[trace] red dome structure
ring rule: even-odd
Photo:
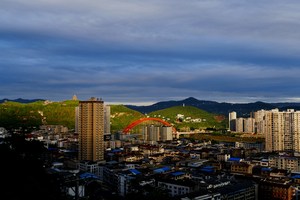
[[[158,118],[154,118],[148,117],[150,118],[142,118],[137,120],[133,122],[123,129],[123,133],[128,134],[129,134],[130,130],[141,123],[147,121],[157,121],[167,126],[171,126],[173,129],[173,133],[176,133],[176,129],[169,123],[163,120],[163,119]]]

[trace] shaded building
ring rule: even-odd
[[[258,193],[258,198],[261,199],[269,199],[292,200],[294,195],[295,195],[295,189],[292,185],[292,183],[286,180],[280,179],[276,178],[278,179],[264,179],[259,182]]]

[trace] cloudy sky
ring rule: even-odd
[[[300,1],[262,0],[245,1],[241,0],[150,0],[25,0],[0,0],[0,98],[24,98],[28,99],[41,98],[56,101],[71,99],[75,93],[80,100],[86,100],[92,96],[101,98],[109,103],[151,104],[159,101],[176,100],[192,97],[202,100],[212,100],[220,102],[253,102],[257,101],[274,102],[300,102]]]

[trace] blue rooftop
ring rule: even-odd
[[[176,176],[180,176],[186,174],[184,172],[178,171],[179,172],[175,172],[171,173],[171,175]]]
[[[291,177],[294,179],[300,179],[300,175],[295,175]]]
[[[49,147],[48,150],[51,151],[55,151],[59,149],[53,147]]]
[[[210,173],[214,172],[214,167],[212,166],[205,166],[201,168],[200,167],[200,171],[205,172],[209,172]]]
[[[141,172],[135,169],[129,169],[130,172],[135,175],[141,174]]]
[[[172,169],[169,167],[163,167],[161,168],[156,169],[155,168],[154,173],[163,173],[167,171],[170,171]]]
[[[272,171],[272,168],[271,168],[263,167],[265,168],[261,168],[261,171]]]
[[[119,149],[115,149],[111,150],[111,152],[116,153],[117,152],[121,152],[123,150]]]
[[[200,169],[201,172],[205,172],[210,173],[215,172],[211,169]]]
[[[98,176],[94,175],[96,174],[88,173],[87,172],[80,175],[80,177],[81,179],[92,178],[98,179]]]
[[[204,166],[200,169],[214,169],[214,167],[212,166]]]
[[[236,157],[232,157],[227,160],[230,161],[240,162],[241,158]]]

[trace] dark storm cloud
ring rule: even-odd
[[[297,76],[299,72],[300,34],[300,3],[296,1],[259,1],[202,1],[194,0],[186,2],[177,0],[163,1],[114,1],[48,0],[38,1],[2,0],[0,10],[0,47],[2,51],[0,55],[0,98],[47,98],[51,100],[59,100],[70,98],[74,93],[81,99],[86,99],[92,96],[98,96],[109,102],[154,102],[160,100],[185,98],[191,96],[201,99],[236,102],[261,100],[272,101],[288,100],[295,101],[299,98],[298,94],[300,82]]]

